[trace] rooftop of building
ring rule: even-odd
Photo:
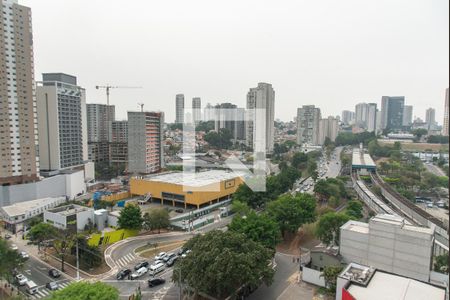
[[[55,198],[51,197],[47,197],[47,198],[38,199],[16,203],[8,206],[1,207],[2,210],[10,217],[19,216],[24,214],[35,209],[40,208],[58,201],[63,199],[63,197]]]
[[[339,275],[342,278],[349,279],[351,283],[346,289],[355,299],[375,300],[375,299],[398,300],[445,299],[445,289],[434,286],[430,284],[405,277],[383,272],[373,268],[352,263]]]
[[[64,206],[63,206],[52,209],[47,210],[52,213],[55,213],[66,216],[77,214],[77,213],[86,211],[90,210],[94,210],[91,208],[73,204],[68,205]]]
[[[149,181],[168,183],[177,185],[181,185],[195,187],[208,186],[206,185],[216,184],[226,180],[234,179],[235,178],[244,176],[244,172],[240,173],[230,171],[222,170],[210,170],[201,172],[193,173],[173,172],[155,175],[146,176],[142,179]]]
[[[341,229],[357,232],[361,233],[365,233],[368,234],[369,232],[369,224],[367,223],[351,220],[341,226]]]

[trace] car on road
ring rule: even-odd
[[[176,254],[174,253],[169,253],[162,259],[164,263],[166,263],[172,258],[176,256]]]
[[[159,254],[155,256],[155,260],[161,260],[168,254],[165,252],[160,252]]]
[[[30,281],[27,281],[25,285],[26,285],[26,291],[31,295],[32,295],[38,292],[38,287],[32,280],[28,280]]]
[[[28,259],[29,258],[29,254],[26,252],[25,251],[21,251],[20,254],[23,259]]]
[[[139,263],[134,267],[134,270],[138,270],[142,268],[142,267],[146,267],[146,269],[149,265],[149,262],[148,261],[144,261]]]
[[[126,278],[131,274],[131,270],[129,269],[124,269],[120,271],[116,276],[117,280],[121,280]]]
[[[176,253],[180,256],[188,249],[182,248],[180,248],[180,250]]]
[[[17,274],[16,277],[17,283],[20,285],[18,286],[22,286],[25,285],[28,280],[27,277],[22,274]]]
[[[173,257],[167,261],[166,265],[168,266],[166,267],[170,267],[173,266],[176,261],[178,258],[178,256],[175,256]]]
[[[184,258],[192,251],[190,250],[186,250],[188,251],[184,251],[186,252],[182,254],[181,257]]]
[[[156,274],[161,272],[164,271],[165,267],[165,264],[163,263],[157,263],[159,264],[154,264],[150,266],[149,270],[150,276],[155,276]]]
[[[14,250],[18,250],[18,248],[16,244],[11,244],[11,249]]]
[[[148,286],[150,287],[154,287],[158,285],[164,284],[165,283],[165,279],[161,278],[155,278],[153,279],[149,279],[148,282]]]
[[[59,278],[61,275],[61,273],[56,269],[53,268],[49,270],[48,273],[50,277],[55,278]]]
[[[8,234],[5,234],[5,239],[10,239],[12,236]]]
[[[49,282],[46,284],[46,288],[52,291],[56,290],[60,287],[59,286],[57,282]]]
[[[133,280],[138,278],[142,276],[148,272],[148,268],[146,267],[141,267],[141,268],[137,270],[132,274],[131,275],[131,279]]]

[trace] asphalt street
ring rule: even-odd
[[[424,164],[427,170],[433,174],[437,176],[446,176],[446,174],[437,166],[430,163],[426,163]]]

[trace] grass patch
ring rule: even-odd
[[[136,249],[136,253],[143,257],[150,258],[152,258],[161,252],[169,252],[184,245],[185,241],[174,241],[176,242],[171,242],[157,243],[155,248],[155,244],[150,244],[140,247]]]

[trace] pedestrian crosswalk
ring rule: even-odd
[[[43,286],[44,287],[40,287],[36,293],[32,295],[29,295],[29,298],[32,299],[43,299],[49,297],[51,293],[47,288]],[[60,289],[62,289],[66,287],[72,283],[68,281],[65,282],[58,282],[59,288]]]
[[[168,291],[171,287],[170,285],[168,286],[166,286],[157,291],[153,293],[149,299],[154,300],[159,300],[164,298]]]
[[[131,253],[130,253],[126,255],[117,260],[116,263],[119,267],[124,267],[131,263],[136,257]]]

